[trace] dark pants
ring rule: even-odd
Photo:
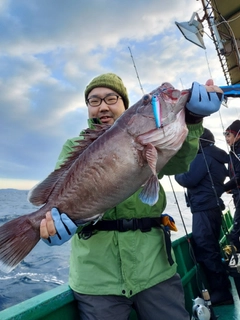
[[[176,274],[175,276],[137,294],[130,298],[123,296],[107,295],[103,296],[85,295],[74,292],[74,296],[78,302],[79,316],[79,320],[128,320],[133,307],[135,309],[139,320],[157,320],[161,319],[166,320],[170,320],[174,319],[181,320],[190,320],[189,313],[185,310],[184,295],[180,277]]]
[[[230,285],[227,273],[225,268],[222,262],[221,249],[220,251],[219,241],[221,226],[221,211],[218,207],[216,209],[198,212],[193,213],[192,229],[193,241],[193,246],[196,259],[200,264],[202,266],[207,278],[211,291],[219,290],[223,290]]]
[[[240,202],[238,194],[237,196],[234,196],[235,213],[234,214],[234,223],[233,228],[231,231],[230,236],[230,240],[232,244],[236,246],[237,250],[240,251],[240,243],[239,239],[240,235]]]

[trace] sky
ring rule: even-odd
[[[78,135],[82,129],[87,128],[87,108],[85,104],[83,92],[92,78],[102,73],[114,72],[122,78],[128,90],[131,105],[138,101],[143,95],[130,52],[131,51],[142,87],[145,93],[150,92],[166,80],[179,89],[191,88],[193,80],[203,84],[211,77],[217,85],[227,85],[207,26],[207,21],[203,22],[205,34],[204,39],[206,51],[186,40],[176,26],[175,22],[189,21],[194,11],[203,17],[203,12],[200,1],[192,0],[136,0],[132,1],[126,0],[117,1],[113,0],[30,0],[1,0],[0,5],[0,156],[0,188],[30,189],[38,182],[44,179],[53,170],[62,146],[67,139]],[[204,125],[214,133],[217,145],[228,151],[222,132],[230,124],[239,117],[239,99],[229,99],[227,108],[222,106],[219,112],[204,119]]]

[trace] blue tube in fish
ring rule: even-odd
[[[160,102],[157,95],[153,95],[152,98],[152,107],[155,120],[156,126],[158,128],[162,127],[161,126],[161,107]]]

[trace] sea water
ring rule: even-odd
[[[7,274],[0,271],[0,311],[10,306],[18,303],[64,283],[68,281],[69,256],[70,250],[70,241],[60,246],[49,247],[42,241],[41,240],[29,254],[14,270]],[[33,212],[38,208],[34,206],[27,201],[27,195],[28,191],[17,190],[13,189],[2,189],[0,192],[0,225],[19,216]]]
[[[52,289],[68,281],[69,262],[70,250],[70,241],[60,246],[49,247],[42,240],[35,247],[29,254],[14,270],[7,274],[0,271],[0,310],[2,310],[48,290]],[[33,212],[38,209],[27,201],[27,191],[11,189],[0,189],[0,225],[19,216]],[[191,227],[192,215],[188,207],[186,207],[184,193],[182,192],[166,192],[168,204],[164,213],[167,213],[174,218],[178,231],[171,234],[172,241],[191,232]],[[227,197],[225,203],[229,201]]]

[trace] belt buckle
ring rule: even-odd
[[[131,219],[122,219],[122,230],[123,232],[131,230],[135,230],[133,228],[133,220]]]

